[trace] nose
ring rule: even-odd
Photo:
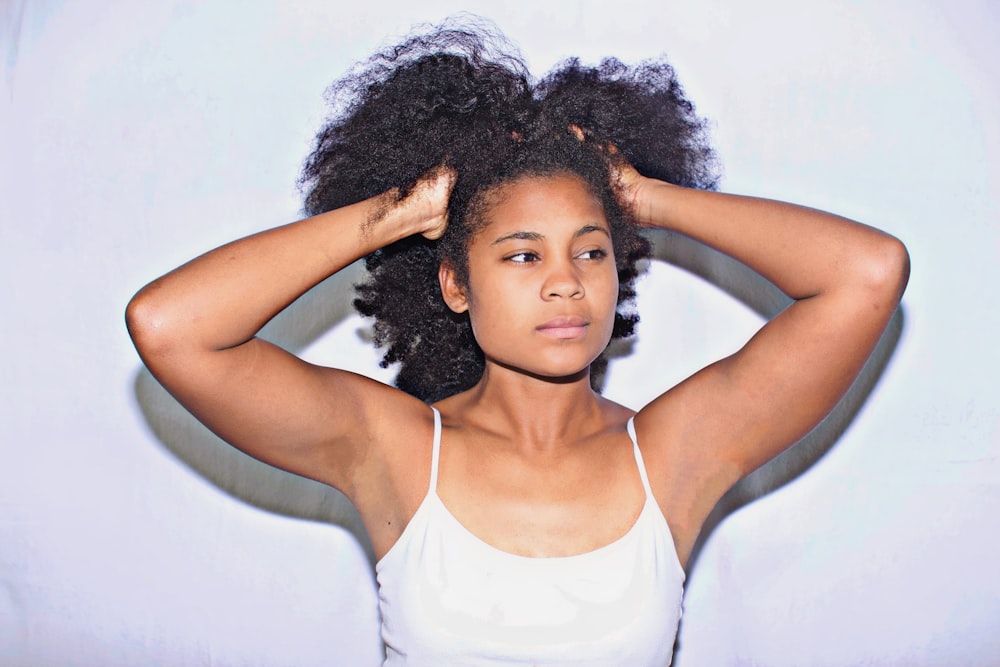
[[[585,295],[584,287],[574,266],[568,262],[561,262],[552,267],[546,275],[542,288],[542,296],[543,300],[562,299],[579,299]]]

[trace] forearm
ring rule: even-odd
[[[646,179],[637,212],[641,224],[675,231],[700,241],[743,262],[774,283],[793,299],[808,298],[840,288],[879,283],[881,289],[898,297],[907,270],[905,250],[896,239],[873,228],[827,213],[787,203],[683,188]]]
[[[231,348],[247,341],[272,317],[311,287],[362,256],[413,231],[391,216],[368,225],[373,215],[383,206],[387,195],[378,197],[235,241],[199,257],[147,285],[132,299],[127,312],[128,325],[139,350],[145,356],[158,348],[168,347],[173,351],[181,347],[206,351]]]

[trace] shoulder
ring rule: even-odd
[[[638,414],[634,410],[602,396],[598,395],[599,404],[608,424],[623,427]]]
[[[710,441],[699,441],[696,435],[712,431],[701,426],[697,422],[715,419],[708,407],[687,397],[682,390],[668,392],[635,414],[634,425],[637,442],[641,450],[653,493],[670,527],[683,563],[692,548],[704,522],[721,497],[741,478],[739,466],[720,455]]]
[[[420,456],[419,448],[425,443],[428,452],[433,432],[434,417],[431,408],[422,401],[398,389],[365,376],[337,369],[316,367],[323,380],[316,390],[325,395],[316,402],[316,409],[328,413],[326,419],[331,434],[325,458],[325,474],[314,477],[337,488],[358,505],[379,494],[383,485],[392,481],[412,464],[412,458]]]
[[[369,471],[377,475],[386,473],[398,468],[405,470],[425,452],[429,453],[433,438],[435,421],[434,410],[426,403],[404,392],[387,387],[388,391],[378,392],[368,400],[366,408],[370,439],[367,448],[371,455],[371,463],[379,469]]]
[[[383,385],[386,391],[378,391],[366,401],[367,442],[355,451],[357,458],[350,488],[345,493],[358,510],[377,554],[382,554],[393,544],[426,495],[430,473],[435,418],[433,410],[426,403],[401,391]]]
[[[725,443],[733,436],[733,419],[724,405],[726,394],[722,389],[725,382],[724,360],[704,368],[668,390],[640,409],[634,417],[636,433],[644,453],[649,452],[665,470],[688,474],[693,467],[698,469],[715,467],[738,474],[726,455]]]

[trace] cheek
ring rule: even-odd
[[[466,299],[470,321],[477,336],[496,328],[511,317],[510,310],[514,304],[508,304],[504,299],[505,292],[496,285],[486,281],[478,286],[470,280],[470,284],[466,291]]]
[[[479,331],[487,325],[491,312],[488,306],[491,302],[491,296],[488,290],[484,290],[470,270],[466,283],[463,289],[465,299],[466,311],[474,332],[478,338]]]
[[[532,322],[533,302],[531,288],[497,275],[471,275],[467,293],[468,313],[474,336],[482,348],[497,351],[516,339],[515,332],[521,331]]]
[[[602,300],[610,300],[613,302],[617,302],[619,287],[618,273],[613,264],[606,269],[594,283],[590,290],[600,294]]]

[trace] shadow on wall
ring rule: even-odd
[[[715,529],[727,516],[756,499],[786,484],[808,469],[828,452],[850,424],[873,390],[895,350],[903,330],[905,318],[902,306],[894,315],[870,358],[847,393],[824,420],[796,444],[734,486],[718,503],[707,519],[689,558],[687,566],[688,577],[692,576],[704,545]],[[790,304],[791,300],[770,282],[739,262],[715,250],[681,235],[657,231],[650,234],[655,246],[654,257],[683,269],[709,282],[769,320]]]
[[[328,486],[266,465],[230,446],[205,428],[170,396],[144,368],[137,373],[135,384],[136,399],[148,424],[164,446],[180,460],[227,493],[254,506],[283,515],[325,522],[340,526],[354,535],[374,564],[373,551],[357,511],[345,496]],[[795,478],[821,458],[844,432],[875,386],[896,347],[903,328],[903,310],[897,311],[874,353],[853,386],[828,417],[796,445],[740,482],[722,499],[707,520],[688,562],[689,577],[693,571],[704,543],[721,521],[732,512]],[[765,279],[730,257],[680,235],[657,231],[649,233],[655,244],[654,256],[709,281],[769,320],[787,306],[790,300]],[[296,354],[354,312],[351,303],[354,297],[353,284],[359,281],[363,268],[357,262],[306,293],[268,324],[260,335]],[[609,351],[612,358],[629,354],[632,345],[627,342]]]
[[[171,453],[207,480],[236,498],[259,508],[283,515],[334,524],[350,532],[364,549],[370,561],[374,564],[374,553],[359,515],[348,499],[332,487],[270,466],[251,457],[224,442],[199,422],[167,393],[144,367],[136,373],[134,388],[137,402],[146,421],[155,435]],[[264,327],[261,336],[293,353],[300,353],[322,335],[353,313],[354,284],[360,279],[363,269],[359,261],[316,286],[293,303]]]

